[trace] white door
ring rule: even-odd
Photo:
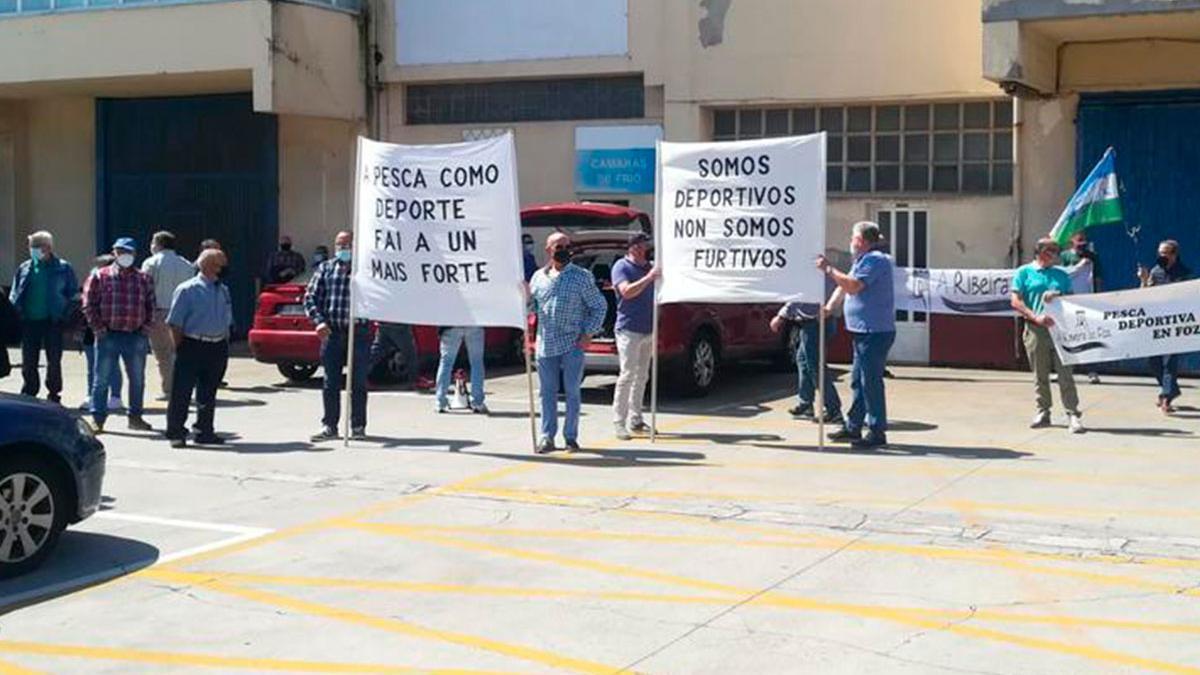
[[[928,266],[928,210],[924,207],[898,204],[883,207],[878,210],[876,218],[889,242],[890,249],[897,267],[916,267],[923,268]],[[895,343],[890,352],[889,361],[900,363],[928,364],[930,354],[929,343],[928,314],[921,312],[911,312],[898,310],[896,318],[897,335]]]

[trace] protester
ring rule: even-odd
[[[874,448],[886,445],[887,418],[884,373],[888,353],[895,339],[895,302],[893,284],[893,260],[882,249],[885,244],[880,228],[875,222],[862,221],[853,225],[850,248],[855,260],[849,274],[837,270],[823,255],[817,257],[816,265],[837,284],[838,288],[830,302],[831,306],[844,296],[844,319],[852,341],[853,356],[851,385],[854,398],[842,428],[832,433],[829,438],[834,441],[849,441],[855,448]],[[868,432],[863,436],[864,422]]]
[[[799,332],[795,355],[798,376],[797,405],[787,411],[794,417],[817,419],[815,411],[815,393],[818,386],[820,339],[820,320],[818,312],[825,311],[821,303],[809,303],[795,301],[784,304],[770,322],[771,332],[780,333],[788,326],[794,326]],[[827,367],[824,374],[823,419],[825,423],[845,425],[841,411],[841,401]],[[826,326],[826,340],[833,335],[835,325],[831,320]]]
[[[222,244],[217,239],[207,238],[200,243],[200,254],[207,250],[217,250],[226,253],[224,266],[221,268],[219,276],[222,282],[227,282],[227,276],[229,264],[228,261],[228,255],[223,248]],[[193,272],[199,273],[198,265]],[[200,255],[198,253],[197,260]]]
[[[102,432],[108,415],[107,396],[112,372],[123,362],[129,386],[128,427],[133,430],[148,431],[152,428],[143,418],[145,363],[148,346],[148,334],[154,321],[155,293],[152,279],[134,267],[135,241],[124,236],[113,243],[113,253],[117,261],[89,277],[84,293],[83,311],[96,339],[96,369],[92,392],[92,412],[97,428]]]
[[[321,264],[315,271],[307,286],[304,300],[305,310],[321,339],[321,362],[324,372],[322,430],[311,438],[317,442],[338,438],[337,426],[341,415],[340,384],[341,375],[346,362],[351,331],[350,322],[350,291],[353,236],[351,232],[338,232],[335,241],[335,258]],[[351,406],[350,414],[352,437],[360,439],[365,437],[370,336],[366,322],[359,321],[353,330],[356,357],[350,374]]]
[[[536,353],[541,405],[541,438],[537,450],[539,454],[556,451],[555,438],[558,429],[557,406],[560,379],[565,390],[566,410],[563,432],[566,450],[579,450],[578,432],[584,359],[584,352],[592,337],[602,327],[607,309],[607,304],[591,273],[571,263],[570,239],[565,233],[553,233],[546,241],[547,265],[536,272],[529,283],[531,308],[537,315],[537,336]]]
[[[485,378],[484,363],[485,331],[483,327],[439,327],[439,365],[436,380],[436,411],[442,414],[450,409],[447,393],[451,384],[451,377],[461,346],[465,340],[469,359],[471,395],[470,407],[473,413],[485,415],[489,412],[485,402],[484,382]]]
[[[661,275],[661,268],[650,264],[647,258],[650,237],[641,232],[629,235],[627,242],[627,254],[613,265],[611,272],[612,285],[618,298],[615,323],[615,337],[618,354],[619,370],[613,401],[613,419],[616,437],[620,440],[630,440],[633,433],[643,433],[650,430],[643,420],[643,402],[654,347],[652,338],[653,328],[654,284]]]
[[[1045,305],[1056,297],[1072,293],[1072,282],[1067,273],[1056,265],[1059,255],[1059,246],[1053,238],[1046,237],[1038,240],[1035,249],[1035,260],[1017,269],[1012,284],[1011,305],[1018,315],[1025,319],[1023,342],[1035,381],[1037,411],[1030,426],[1038,429],[1051,424],[1051,409],[1050,372],[1056,372],[1062,405],[1066,411],[1069,430],[1073,433],[1084,433],[1077,391],[1071,369],[1062,363],[1055,349],[1049,329],[1054,325],[1053,319],[1045,314]]]
[[[1092,279],[1092,292],[1098,293],[1102,291],[1103,285],[1099,258],[1089,244],[1086,230],[1080,230],[1071,236],[1071,247],[1061,253],[1061,264],[1068,269],[1071,274],[1082,273],[1082,269],[1086,266],[1090,266]],[[1090,384],[1100,384],[1100,378],[1096,370],[1088,370],[1087,375]]]
[[[159,231],[153,235],[151,249],[152,255],[143,262],[141,271],[150,276],[154,286],[155,298],[154,322],[149,334],[150,345],[158,367],[163,394],[160,400],[170,400],[172,386],[175,354],[175,343],[166,320],[176,288],[195,277],[195,267],[176,252],[176,236],[168,231]]]
[[[1150,271],[1140,265],[1138,269],[1138,276],[1142,287],[1157,286],[1191,280],[1192,272],[1180,261],[1180,247],[1176,240],[1165,240],[1159,243],[1156,264]],[[1160,387],[1158,406],[1164,414],[1174,413],[1173,403],[1181,394],[1178,378],[1178,369],[1181,355],[1172,354],[1150,357],[1149,362],[1150,369]]]
[[[0,378],[4,378],[11,374],[12,369],[8,353],[8,344],[19,341],[21,335],[19,318],[7,295],[0,293]]]
[[[313,250],[311,267],[315,270],[320,264],[328,260],[330,256],[328,247],[324,245],[319,245]]]
[[[290,282],[301,275],[306,270],[306,263],[302,254],[293,250],[293,245],[290,236],[284,235],[280,237],[279,249],[271,254],[264,277],[264,281],[269,284]]]
[[[537,264],[534,252],[534,238],[529,234],[522,234],[523,256],[523,262],[525,281],[528,282],[532,279],[533,274],[537,271]]]
[[[416,388],[419,375],[419,366],[415,342],[410,325],[394,323],[380,322],[370,349],[368,373],[386,358],[395,353],[400,353],[404,366],[404,371],[401,375],[401,382],[408,387]]]
[[[85,400],[80,409],[90,413],[92,409],[92,393],[95,381],[96,350],[94,333],[84,317],[82,324],[81,348],[85,356],[86,364],[86,381],[87,387]],[[118,410],[122,408],[120,393],[123,386],[123,378],[120,368],[114,368],[111,373],[108,406],[110,412]],[[113,264],[116,259],[110,254],[102,254],[94,259],[93,268],[89,271],[88,280],[100,270]]]
[[[30,259],[22,262],[16,271],[10,292],[9,300],[20,318],[22,331],[22,394],[37,397],[41,387],[39,372],[40,353],[44,350],[46,357],[46,378],[47,400],[61,404],[63,334],[66,322],[72,314],[80,293],[77,277],[70,263],[54,255],[53,235],[45,230],[29,234],[28,241]]]
[[[167,321],[177,350],[174,366],[174,385],[168,407],[166,437],[174,448],[185,448],[187,440],[185,425],[194,389],[196,403],[195,442],[200,445],[222,445],[225,441],[214,432],[216,391],[227,367],[230,329],[233,321],[230,295],[227,287],[219,279],[219,271],[225,263],[224,252],[211,249],[203,252],[196,263],[201,273],[176,288]]]

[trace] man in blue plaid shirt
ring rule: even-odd
[[[555,233],[548,238],[546,245],[548,264],[534,274],[529,283],[531,308],[537,314],[537,365],[540,387],[542,436],[537,453],[554,452],[558,425],[557,404],[560,376],[565,389],[566,413],[563,432],[566,450],[579,450],[578,431],[585,350],[593,335],[601,329],[607,309],[607,304],[590,272],[571,263],[570,239],[565,233]]]
[[[321,362],[324,373],[322,430],[311,438],[316,442],[338,439],[337,427],[341,412],[340,381],[345,364],[350,336],[350,293],[353,234],[344,231],[338,233],[335,239],[335,256],[317,267],[306,289],[304,301],[305,311],[316,327],[316,331],[321,340]],[[353,332],[356,356],[350,379],[351,393],[351,437],[361,439],[365,436],[367,396],[367,379],[370,345],[368,324],[360,321]]]

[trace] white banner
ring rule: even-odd
[[[1065,296],[1046,303],[1046,313],[1056,321],[1051,333],[1060,357],[1065,364],[1083,364],[1200,351],[1200,280],[1146,288],[1083,296]]]
[[[355,275],[352,295],[356,317],[401,323],[455,326],[524,326],[525,314],[515,151],[511,133],[483,141],[442,145],[406,146],[359,139],[355,236]]]
[[[659,143],[656,233],[658,259],[664,271],[658,296],[659,303],[696,302],[736,303],[777,302],[804,297],[818,303],[824,296],[824,276],[814,267],[814,258],[824,252],[826,186],[825,134],[738,142]]]
[[[1016,271],[1012,269],[947,269],[895,268],[894,273],[896,309],[939,314],[990,316],[1015,316],[1011,306],[1011,283]],[[1092,269],[1090,264],[1078,267],[1068,273],[1072,278],[1074,294],[1090,294],[1092,290]]]

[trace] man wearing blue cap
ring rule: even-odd
[[[124,236],[113,243],[113,254],[116,259],[112,265],[98,270],[88,278],[84,291],[83,310],[88,323],[95,335],[96,373],[92,394],[92,410],[96,427],[102,431],[107,417],[108,387],[113,370],[123,361],[129,386],[128,426],[131,430],[148,431],[152,428],[142,418],[143,410],[146,356],[148,351],[148,335],[154,320],[155,294],[152,278],[134,267],[136,245],[133,239]]]

